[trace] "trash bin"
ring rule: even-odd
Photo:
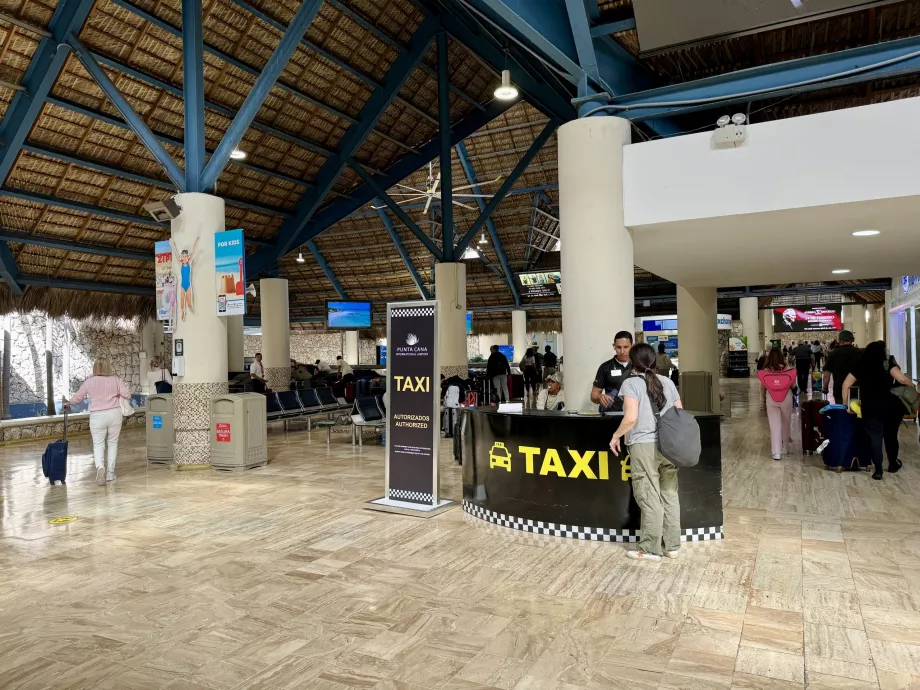
[[[169,464],[173,461],[175,437],[173,393],[148,395],[146,403],[146,445],[147,459],[149,463]]]
[[[211,426],[210,431],[211,467],[220,470],[242,470],[267,465],[267,420],[266,399],[264,395],[256,393],[239,393],[212,397],[210,416]]]

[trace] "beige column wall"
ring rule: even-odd
[[[468,372],[468,356],[466,344],[466,265],[460,262],[453,263],[438,263],[435,267],[435,297],[440,302],[439,321],[439,357],[441,373],[448,377],[455,375],[466,377]]]
[[[225,318],[227,330],[228,350],[228,370],[239,372],[244,370],[244,318],[242,315],[226,316]]]
[[[705,371],[712,374],[712,411],[720,411],[720,373],[717,328],[717,288],[685,288],[677,285],[677,303],[679,338],[679,362],[682,376],[691,371]]]
[[[260,280],[260,297],[262,340],[262,352],[266,378],[271,388],[276,391],[285,391],[290,389],[291,370],[290,365],[290,336],[288,280],[273,278]]]
[[[512,344],[514,348],[514,362],[520,362],[530,344],[527,335],[527,315],[525,310],[515,310],[511,312],[512,320]]]
[[[562,300],[562,317],[566,348],[565,383],[566,409],[575,410],[592,407],[590,395],[595,374],[600,364],[613,356],[612,342],[617,331],[634,329],[634,258],[632,237],[623,222],[623,147],[631,142],[631,126],[628,120],[613,116],[584,118],[566,123],[558,131],[559,184],[561,225],[566,230],[561,249],[561,272],[564,277]]]

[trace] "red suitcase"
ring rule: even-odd
[[[805,455],[813,455],[824,439],[824,420],[819,411],[827,405],[827,401],[817,400],[802,401],[799,409],[802,434],[802,448]]]

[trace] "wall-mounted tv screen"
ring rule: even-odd
[[[372,321],[372,303],[368,301],[359,301],[327,300],[327,328],[332,329],[339,329],[352,330],[370,328]]]
[[[837,304],[822,306],[782,306],[773,308],[773,324],[774,332],[779,333],[819,331],[839,331],[843,329],[842,314],[842,306]]]
[[[561,294],[561,275],[560,271],[544,271],[540,272],[531,272],[518,274],[523,289],[524,295],[528,297],[542,297],[557,296]]]
[[[467,311],[466,318],[466,332],[468,335],[472,334],[472,313]]]
[[[513,361],[514,357],[514,345],[498,345],[499,352],[507,358],[509,362]]]

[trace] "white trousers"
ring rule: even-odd
[[[106,443],[108,450],[108,472],[114,472],[119,438],[123,421],[123,417],[120,407],[107,410],[90,413],[89,423],[93,446],[94,459],[96,468],[106,468],[105,457]]]

